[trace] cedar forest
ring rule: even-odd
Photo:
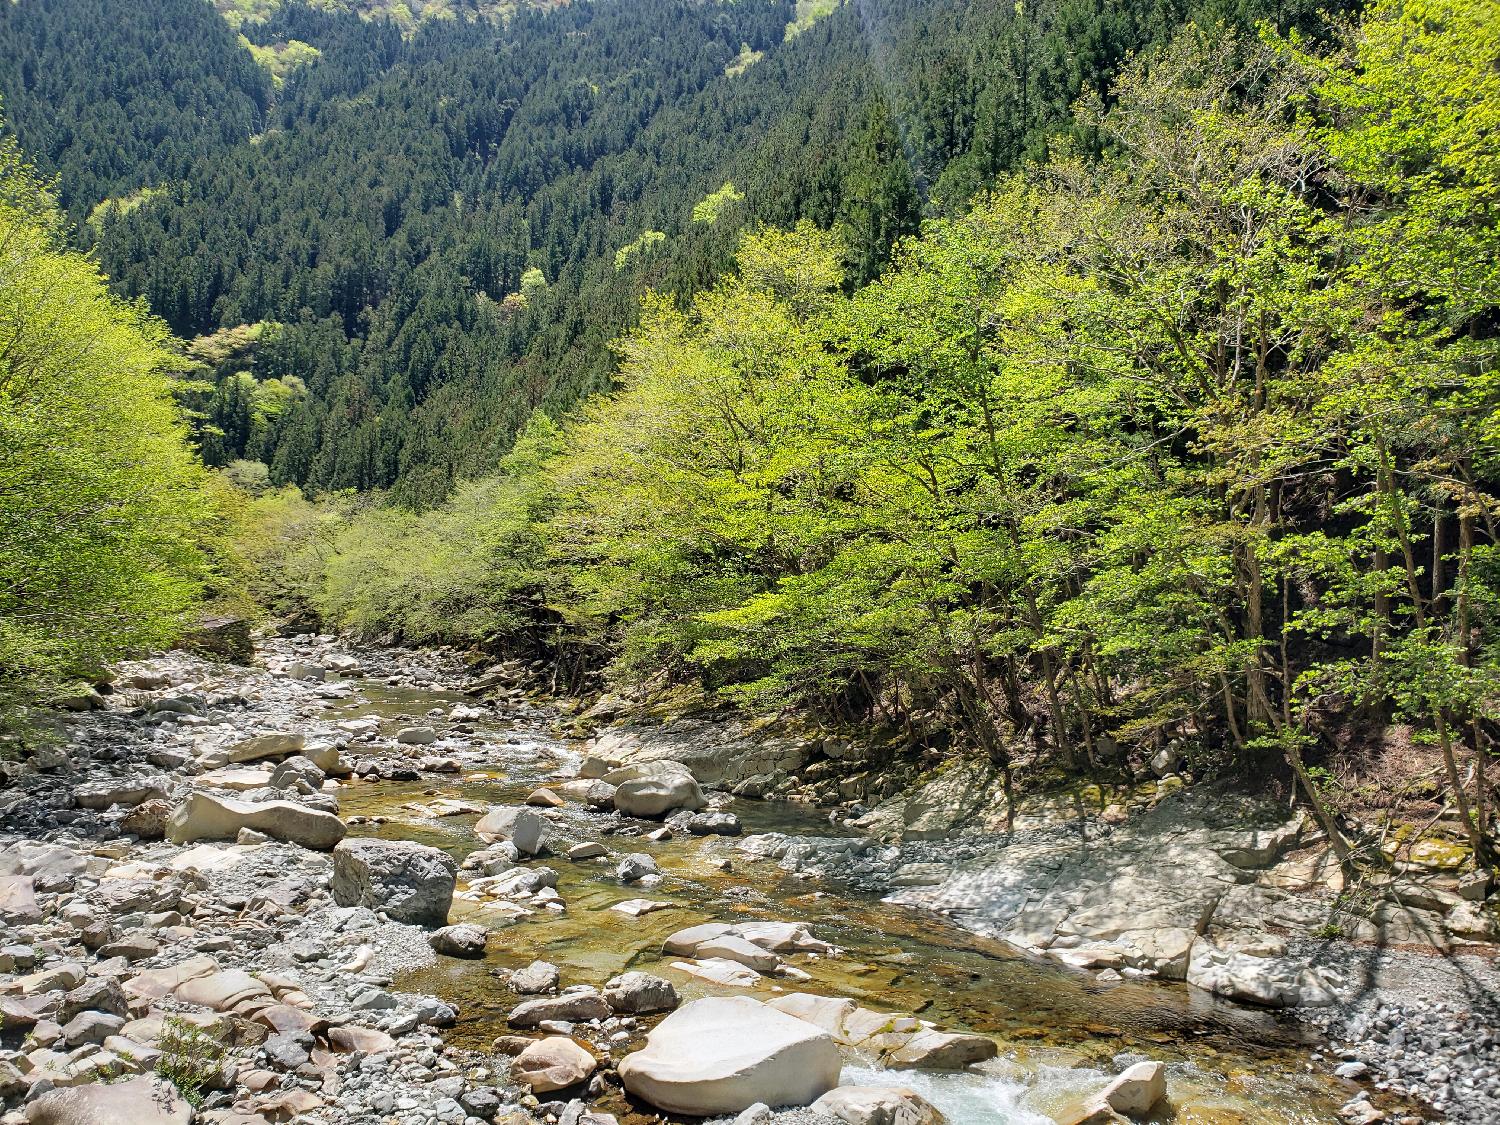
[[[880,732],[912,755],[987,754],[1008,790],[1170,751],[1195,774],[1296,793],[1351,863],[1362,845],[1341,832],[1340,809],[1403,800],[1453,810],[1479,864],[1494,860],[1500,573],[1500,5],[1497,1],[1039,0],[990,7],[947,0],[867,0],[801,22],[793,3],[582,2],[554,8],[453,8],[419,22],[291,2],[224,17],[202,1],[31,0],[0,6],[0,102],[12,135],[0,148],[0,660],[7,692],[36,699],[113,658],[167,643],[207,607],[548,661],[558,691],[700,692],[702,704]],[[1362,776],[1360,756],[1398,730],[1419,766],[1399,778]]]

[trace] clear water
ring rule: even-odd
[[[1312,1073],[1297,1033],[1268,1013],[1226,1004],[1185,986],[1139,981],[1102,985],[1090,975],[1021,956],[1008,946],[969,933],[942,918],[790,875],[774,863],[750,861],[725,838],[690,838],[661,843],[604,834],[610,821],[573,804],[551,814],[555,835],[571,842],[600,839],[613,854],[648,851],[669,877],[650,891],[621,885],[613,876],[614,859],[575,864],[558,856],[542,861],[556,870],[567,911],[506,924],[483,961],[440,960],[397,984],[446,997],[461,1006],[461,1023],[451,1036],[459,1045],[481,1050],[507,1029],[504,1018],[517,999],[491,972],[543,958],[560,966],[564,983],[598,983],[629,968],[667,975],[687,998],[728,992],[673,969],[659,951],[665,936],[701,921],[772,918],[805,922],[846,954],[802,965],[814,978],[798,985],[765,979],[750,995],[795,989],[851,997],[867,1007],[915,1014],[944,1027],[982,1032],[1000,1041],[1003,1058],[980,1073],[893,1072],[850,1065],[845,1082],[912,1086],[945,1112],[953,1124],[1048,1125],[1050,1113],[1099,1088],[1125,1057],[1167,1061],[1175,1110],[1160,1120],[1219,1125],[1332,1122],[1345,1096],[1329,1079]],[[536,722],[482,725],[471,738],[487,751],[484,768],[444,781],[352,783],[339,791],[343,815],[389,818],[352,831],[437,845],[459,858],[480,846],[472,832],[475,815],[433,818],[419,809],[437,797],[510,805],[576,767],[578,748],[553,737]],[[335,718],[378,714],[391,730],[422,718],[434,705],[447,710],[459,696],[372,686],[330,708]],[[827,817],[796,805],[739,800],[731,806],[748,832],[831,835]],[[633,920],[607,907],[635,896],[671,902],[674,908]],[[620,1096],[604,1106],[630,1125],[660,1118]],[[474,909],[455,902],[455,920]],[[501,929],[493,914],[475,919]]]
[[[866,1067],[845,1067],[840,1079],[844,1084],[864,1086],[903,1086],[914,1090],[943,1113],[950,1122],[988,1122],[997,1125],[1054,1125],[1052,1118],[1028,1106],[1027,1100],[1033,1089],[1029,1084],[1016,1080],[982,1074],[960,1073],[908,1072],[897,1074],[882,1069]],[[1103,1079],[1103,1075],[1096,1072],[1096,1087]]]

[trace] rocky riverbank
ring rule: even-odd
[[[1318,1060],[1341,1078],[1365,1080],[1374,1092],[1416,1097],[1451,1121],[1500,1121],[1500,913],[1488,882],[1454,869],[1462,851],[1437,839],[1409,841],[1393,856],[1392,874],[1349,888],[1322,834],[1308,818],[1230,793],[1185,792],[1170,755],[1152,762],[1154,776],[1110,790],[1097,786],[1030,798],[1018,808],[1013,832],[1000,831],[1005,818],[998,780],[986,764],[955,762],[896,791],[870,764],[879,754],[841,739],[819,741],[764,734],[758,739],[735,729],[740,760],[754,762],[752,788],[833,806],[833,819],[859,838],[760,836],[744,840],[740,849],[801,874],[839,881],[896,902],[942,913],[967,928],[1113,983],[1133,977],[1161,977],[1247,1004],[1282,1009],[1329,1040]],[[735,778],[710,737],[693,722],[608,732],[596,749],[621,761],[677,756]],[[1388,1116],[1362,1090],[1343,1107],[1348,1121],[1380,1121]],[[884,793],[870,809],[858,797]]]
[[[1467,970],[1477,999],[1456,1007],[1452,990],[1393,994],[1409,953],[1369,962],[1365,945],[1267,934],[1306,892],[1268,893],[1318,842],[1300,822],[1206,825],[1193,805],[1175,804],[1121,826],[1086,818],[1001,839],[981,833],[948,841],[756,831],[741,837],[741,817],[761,815],[725,790],[772,791],[827,753],[700,725],[647,737],[627,728],[587,745],[559,736],[558,716],[527,701],[517,668],[469,674],[451,654],[348,650],[330,637],[268,642],[255,666],[218,665],[179,653],[119,669],[112,682],[66,701],[58,739],[23,762],[0,763],[0,1121],[17,1122],[416,1122],[592,1125],[710,1114],[751,1101],[818,1103],[778,1114],[752,1105],[745,1122],[936,1121],[931,1101],[967,1107],[948,1119],[1043,1123],[1174,1113],[1179,1121],[1262,1121],[1232,1095],[1238,1078],[1192,1055],[1166,1066],[1076,1020],[1079,1049],[1049,1050],[948,1025],[936,1011],[978,1018],[919,972],[913,951],[841,950],[818,933],[820,917],[853,943],[870,941],[848,904],[812,889],[820,878],[936,912],[1056,962],[973,960],[973,976],[1010,965],[1110,1012],[1108,989],[1126,989],[1120,1020],[1152,977],[1181,978],[1212,992],[1296,1004],[1325,999],[1315,1018],[1339,1044],[1312,1061],[1347,1076],[1315,1090],[1289,1071],[1282,1120],[1327,1120],[1341,1099],[1350,1119],[1401,1118],[1413,1094],[1456,1121],[1492,1120],[1496,1043],[1484,1030],[1489,966]],[[803,922],[776,922],[768,872],[784,871]],[[1425,909],[1449,941],[1470,908]],[[1212,978],[1192,969],[1207,942],[1227,958]],[[842,1071],[853,1092],[791,1088],[810,1070],[826,1089]],[[173,1096],[158,1073],[192,1096]]]

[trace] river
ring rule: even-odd
[[[970,1073],[885,1072],[850,1064],[844,1081],[912,1085],[959,1124],[1048,1125],[1050,1115],[1099,1085],[1127,1059],[1154,1058],[1168,1063],[1172,1110],[1159,1119],[1188,1124],[1332,1122],[1348,1091],[1310,1065],[1311,1048],[1294,1025],[1265,1012],[1222,1002],[1184,985],[1135,979],[1104,985],[1090,974],[1027,958],[1008,946],[973,935],[937,915],[888,904],[846,887],[813,881],[738,851],[733,837],[689,837],[654,843],[632,833],[639,825],[571,803],[549,813],[556,835],[574,843],[598,839],[612,856],[578,863],[559,857],[536,861],[555,868],[566,911],[501,921],[481,905],[455,900],[454,921],[473,919],[494,928],[484,960],[442,959],[397,981],[402,988],[439,995],[460,1005],[461,1019],[449,1041],[481,1051],[508,1029],[504,1018],[517,999],[491,970],[518,968],[540,958],[559,966],[564,984],[599,983],[626,969],[643,969],[670,978],[685,997],[747,991],[714,986],[678,970],[659,952],[665,935],[698,922],[773,919],[803,922],[844,954],[801,965],[812,977],[792,987],[765,977],[750,995],[788,988],[853,998],[863,1005],[991,1036],[1001,1045],[1001,1058]],[[443,848],[460,860],[479,845],[473,833],[474,814],[436,817],[423,807],[442,797],[484,805],[520,803],[537,788],[573,772],[582,747],[554,735],[545,716],[528,709],[476,723],[469,741],[481,745],[483,765],[441,782],[351,781],[337,793],[352,833],[410,840]],[[377,716],[391,729],[467,700],[462,693],[392,687],[380,681],[353,680],[347,693],[328,700],[329,720]],[[749,832],[826,836],[836,831],[822,815],[794,804],[736,799],[729,807]],[[619,854],[649,852],[667,877],[649,892],[620,883],[613,870]],[[671,903],[671,908],[634,918],[608,908],[620,901],[644,896]],[[618,1095],[602,1105],[628,1122],[659,1120],[657,1114]]]

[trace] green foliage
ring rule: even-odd
[[[143,204],[162,195],[165,189],[158,187],[143,187],[124,196],[107,199],[96,205],[88,215],[87,223],[96,235],[102,232],[106,224],[128,214]]]
[[[348,496],[330,496],[317,503],[309,502],[296,487],[266,487],[252,478],[249,501],[244,504],[235,527],[235,539],[249,575],[248,592],[254,603],[282,620],[314,621],[319,618],[325,572],[335,549],[335,541],[356,508]]]
[[[171,371],[181,365],[165,327],[139,306],[112,296],[93,261],[60,246],[61,215],[12,143],[0,143],[0,352],[6,359],[0,374],[0,678],[62,677],[87,671],[123,652],[169,641],[208,580],[218,517],[207,477],[191,457],[172,397]]]
[[[711,193],[694,205],[692,213],[692,221],[697,223],[714,224],[728,210],[745,199],[744,194],[736,190],[732,182],[726,181],[719,189]]]
[[[217,1083],[229,1050],[220,1038],[179,1017],[170,1015],[164,1018],[157,1048],[161,1053],[155,1065],[155,1075],[173,1086],[191,1106],[202,1106],[206,1089]]]
[[[785,40],[791,40],[837,9],[842,0],[797,0],[795,16],[786,26],[784,36]]]
[[[188,339],[263,321],[283,326],[247,369],[259,384],[296,377],[307,391],[251,436],[242,387],[187,404],[202,416],[199,443],[216,466],[241,457],[265,462],[273,480],[323,492],[376,489],[421,508],[439,502],[459,481],[491,472],[535,407],[559,416],[612,380],[611,340],[633,325],[641,291],[656,288],[682,304],[728,269],[743,231],[808,222],[842,232],[856,285],[875,278],[897,242],[939,204],[960,212],[972,195],[1076,126],[1069,111],[1080,94],[1105,88],[1129,53],[1166,41],[1183,19],[1230,8],[1244,27],[1269,14],[1316,28],[1311,0],[1098,4],[1096,0],[1039,0],[1024,11],[957,0],[876,0],[838,7],[788,43],[784,29],[799,16],[793,0],[765,4],[579,3],[484,18],[488,4],[232,3],[240,34],[261,54],[304,43],[320,57],[287,71],[278,89],[203,5],[158,21],[120,0],[61,0],[0,8],[0,90],[16,104],[21,139],[60,173],[75,216],[142,186],[168,187],[135,208],[105,209],[93,237],[106,272]],[[710,222],[693,222],[694,208],[728,181],[745,197]],[[169,139],[156,147],[119,141],[139,120]],[[155,57],[182,63],[168,89],[149,79]],[[645,253],[620,250],[645,230],[665,236]],[[179,91],[190,91],[195,120],[176,124]],[[530,268],[543,271],[548,290],[532,293],[521,281]],[[232,93],[248,76],[253,113]],[[462,18],[420,20],[425,9]]]
[[[764,57],[764,52],[752,50],[748,43],[742,43],[740,53],[726,65],[724,73],[728,77],[734,77],[743,73]]]
[[[562,610],[553,645],[611,653],[617,678],[691,680],[754,708],[794,704],[958,738],[1008,769],[1021,749],[1040,764],[1098,765],[1107,739],[1148,752],[1172,739],[1192,745],[1189,768],[1251,767],[1277,755],[1338,843],[1321,754],[1336,722],[1358,710],[1402,718],[1442,754],[1450,792],[1478,855],[1487,847],[1493,808],[1486,782],[1497,681],[1497,323],[1494,130],[1484,125],[1495,97],[1496,6],[1387,1],[1328,59],[1282,42],[1193,27],[1127,66],[1108,95],[1079,103],[1072,146],[995,184],[965,215],[929,220],[868,286],[872,234],[853,215],[831,235],[808,225],[741,236],[737,271],[685,303],[648,293],[638,327],[620,339],[617,389],[590,401],[548,443],[559,450],[423,516],[384,514],[390,539],[425,547],[396,566],[355,551],[339,614],[358,620],[439,589],[443,615],[476,635],[513,629],[514,589],[539,591]],[[486,522],[497,521],[483,565],[441,546]],[[877,114],[857,126],[871,142],[884,129]]]
[[[370,637],[382,637],[415,644],[464,643],[545,648],[551,612],[546,601],[550,578],[541,526],[549,513],[553,494],[539,470],[560,448],[559,430],[544,414],[533,415],[498,475],[459,484],[446,505],[420,513],[385,504],[372,497],[334,496],[312,503],[293,487],[264,492],[249,502],[239,530],[259,603],[280,617],[328,622]]]
[[[666,233],[656,230],[645,230],[635,239],[617,250],[614,259],[614,267],[617,272],[624,270],[633,257],[644,258],[655,248],[666,241]]]
[[[310,44],[294,39],[268,45],[255,44],[241,34],[238,41],[271,76],[275,87],[279,88],[289,73],[297,67],[309,65],[322,56],[321,52]]]

